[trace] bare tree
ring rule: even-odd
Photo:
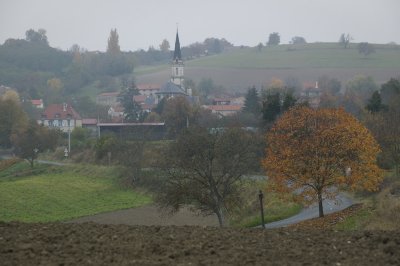
[[[257,158],[257,147],[255,139],[252,133],[246,132],[240,129],[232,129],[222,132],[210,133],[206,128],[190,128],[178,137],[178,140],[171,145],[165,157],[164,170],[167,176],[167,180],[165,186],[158,195],[157,201],[162,208],[170,209],[173,212],[178,210],[185,205],[190,205],[193,209],[198,210],[204,214],[208,215],[213,213],[217,215],[221,228],[225,223],[225,215],[230,207],[240,203],[240,185],[243,175],[259,167],[260,162]]]

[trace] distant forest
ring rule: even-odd
[[[56,49],[49,46],[45,30],[31,30],[26,31],[26,39],[8,39],[0,47],[0,84],[15,88],[23,99],[43,98],[46,103],[57,102],[56,98],[72,96],[82,88],[95,82],[98,89],[116,90],[133,82],[133,68],[142,65],[150,65],[168,62],[171,58],[170,44],[165,39],[158,50],[150,46],[147,51],[143,50],[125,52],[119,50],[118,37],[116,30],[112,30],[108,42],[108,48],[106,52],[90,51],[83,49],[78,45],[74,45],[67,51]],[[185,58],[197,57],[205,53],[212,54],[218,53],[233,45],[224,39],[208,38],[202,43],[198,42],[182,48],[182,53]],[[111,47],[117,47],[114,51]]]

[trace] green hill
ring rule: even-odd
[[[185,61],[186,69],[185,77],[197,82],[202,78],[212,78],[218,84],[236,89],[242,89],[252,85],[260,85],[267,82],[274,77],[284,79],[291,77],[295,77],[302,81],[316,80],[319,76],[324,75],[337,78],[343,82],[345,82],[358,74],[371,75],[378,82],[383,82],[392,77],[400,75],[400,46],[390,44],[386,45],[378,44],[374,45],[376,52],[366,57],[358,52],[356,43],[345,49],[336,43],[314,43],[302,45],[283,45],[262,48],[261,52],[256,48],[234,48],[217,55],[207,56]],[[139,67],[135,69],[135,75],[139,83],[152,83],[156,82],[163,83],[169,76],[169,65],[159,65],[150,67]]]

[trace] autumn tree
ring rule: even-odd
[[[281,116],[267,136],[267,142],[266,157],[262,163],[276,190],[283,191],[296,192],[299,199],[306,203],[318,202],[319,208],[319,216],[323,217],[324,213],[322,203],[325,198],[334,198],[340,188],[376,190],[383,177],[383,173],[376,164],[376,158],[380,150],[378,144],[367,129],[351,115],[347,113],[342,109],[314,109],[299,106],[290,110]]]
[[[21,128],[13,134],[11,138],[14,148],[16,155],[28,161],[33,168],[34,162],[37,158],[39,153],[44,152],[48,150],[53,150],[56,146],[58,142],[60,134],[55,130],[49,129],[45,127],[39,125],[35,120],[31,120],[27,126],[23,128]]]
[[[167,177],[165,185],[160,191],[157,197],[157,201],[160,206],[177,212],[183,206],[188,205],[206,215],[215,214],[218,218],[220,226],[225,225],[225,217],[231,207],[241,203],[241,183],[244,174],[250,173],[256,169],[258,162],[256,154],[257,146],[253,134],[239,129],[230,129],[223,132],[211,133],[205,128],[194,127],[184,131],[170,147],[164,158],[163,168]]]
[[[10,138],[13,133],[26,125],[28,121],[27,115],[23,110],[19,102],[13,98],[9,98],[3,99],[4,95],[0,99],[0,147],[7,148],[11,147],[11,140]]]

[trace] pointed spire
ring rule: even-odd
[[[178,29],[176,35],[175,47],[173,60],[175,61],[176,60],[182,60],[180,44],[179,40],[178,31]]]

